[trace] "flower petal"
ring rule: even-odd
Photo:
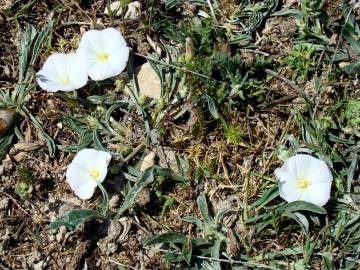
[[[322,206],[326,204],[330,198],[331,188],[331,186],[332,182],[312,182],[306,192],[308,196],[308,201],[317,205]]]
[[[90,182],[87,182],[83,185],[77,190],[73,192],[81,199],[84,200],[90,199],[93,195],[97,186],[97,183],[94,181]]]
[[[301,178],[306,178],[314,171],[323,166],[324,162],[324,161],[321,160],[306,154],[298,154],[293,157],[292,158],[296,164],[296,168],[298,177]]]
[[[333,180],[333,177],[329,168],[325,162],[320,160],[322,162],[321,166],[320,163],[317,168],[312,171],[307,177],[311,183],[320,182],[330,182],[330,184]]]
[[[97,185],[96,181],[91,177],[87,170],[81,167],[79,167],[77,163],[71,163],[68,168],[66,174],[66,180],[76,195],[82,199],[90,199],[93,194]]]
[[[280,197],[281,197],[288,202],[290,202],[300,200],[302,193],[300,189],[298,187],[295,181],[286,181],[284,182],[280,182],[279,185],[279,191]]]
[[[105,179],[107,174],[107,167],[111,159],[111,155],[104,151],[98,151],[94,149],[83,149],[77,153],[68,168],[66,173],[66,177],[67,181],[74,192],[78,196],[82,199],[89,199],[93,195],[94,191],[97,186],[98,182],[102,183]]]
[[[38,83],[41,88],[45,90],[50,92],[63,91],[70,91],[78,89],[86,85],[88,79],[87,74],[86,68],[83,67],[78,55],[74,54],[75,53],[65,54],[55,53],[48,57],[43,66],[41,70],[36,74],[36,78]]]
[[[102,40],[106,41],[104,48],[105,51],[110,52],[116,50],[117,50],[120,48],[125,48],[127,45],[125,40],[119,31],[114,28],[107,28],[101,31],[102,39]]]
[[[120,74],[126,67],[126,65],[129,55],[129,49],[126,45],[126,43],[120,32],[113,28],[107,28],[101,31],[92,30],[85,33],[80,42],[77,52],[84,63],[90,78],[97,81],[113,77]]]
[[[83,35],[79,44],[79,49],[83,49],[93,53],[95,54],[98,53],[102,51],[104,47],[101,31],[97,30],[89,30]]]
[[[126,47],[113,51],[112,55],[108,62],[109,66],[111,66],[113,71],[115,71],[116,75],[120,74],[126,67],[128,58],[129,58],[129,48],[127,47]]]

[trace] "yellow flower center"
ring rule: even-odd
[[[298,184],[297,182],[299,188],[303,190],[306,190],[309,186],[310,185],[309,180],[305,178],[301,178],[298,182]]]
[[[101,62],[106,62],[109,58],[109,54],[104,52],[103,53],[99,53],[97,56],[97,59]]]
[[[90,176],[94,178],[96,180],[98,180],[100,178],[101,174],[101,173],[98,169],[94,168],[90,169],[89,172]]]
[[[63,85],[66,85],[70,83],[70,79],[69,76],[67,76],[63,78],[61,82]]]

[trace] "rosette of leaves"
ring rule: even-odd
[[[321,15],[323,6],[326,2],[326,0],[300,0],[302,7],[303,12],[306,14],[310,17],[318,17]]]

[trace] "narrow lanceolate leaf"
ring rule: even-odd
[[[347,181],[347,192],[349,192],[351,191],[352,181],[353,179],[358,166],[359,156],[357,155],[353,157],[352,161],[348,170]]]
[[[208,104],[208,107],[209,111],[215,119],[218,119],[219,117],[218,111],[215,104],[214,100],[209,96],[205,94],[204,97],[206,100]]]
[[[55,143],[51,137],[46,133],[41,124],[35,116],[34,116],[23,106],[22,108],[25,113],[30,117],[30,119],[35,127],[43,138],[46,142],[48,147],[49,154],[52,158],[55,155],[56,147]]]
[[[93,131],[93,139],[94,143],[96,146],[96,148],[102,151],[108,151],[103,145],[100,137],[97,130],[95,128]]]
[[[198,228],[202,228],[204,224],[203,223],[201,220],[195,217],[191,216],[184,216],[186,217],[182,218],[184,221],[189,222],[195,224]]]
[[[272,16],[283,16],[294,17],[295,19],[302,20],[304,16],[302,12],[302,11],[295,9],[283,9],[279,11],[273,13]]]
[[[213,223],[213,219],[210,217],[206,197],[204,193],[201,193],[197,199],[197,203],[202,216],[203,217],[205,222],[208,223]]]
[[[50,223],[50,227],[53,228],[58,228],[61,226],[66,226],[66,227],[74,229],[83,224],[87,221],[91,219],[100,218],[102,218],[102,214],[101,216],[98,212],[88,209],[76,209],[65,213],[63,217],[59,218],[54,221]]]
[[[304,215],[300,213],[285,212],[284,214],[283,212],[283,216],[286,216],[294,220],[301,226],[302,226],[305,231],[305,232],[309,232],[309,223],[305,215]]]
[[[187,182],[189,179],[187,177],[179,175],[179,174],[174,173],[174,171],[168,168],[164,168],[156,167],[153,169],[156,171],[154,171],[156,175],[163,176],[170,178],[175,181],[182,182]]]
[[[8,150],[11,145],[14,135],[15,134],[11,134],[1,137],[0,135],[0,161],[4,158]]]
[[[40,51],[45,41],[52,29],[53,25],[53,21],[51,21],[46,25],[45,25],[41,31],[37,36],[36,40],[34,41],[32,49],[32,53],[30,63],[31,65],[35,64],[39,56]]]
[[[147,246],[159,244],[170,243],[179,244],[183,244],[187,242],[188,240],[186,236],[180,233],[168,232],[170,233],[166,233],[159,235],[152,236],[152,237],[144,241],[144,245]]]
[[[109,199],[107,191],[105,189],[101,183],[98,183],[98,187],[99,187],[102,193],[103,197],[103,198],[102,202],[100,206],[103,216],[106,216],[107,214],[107,212],[109,208]]]
[[[29,25],[26,30],[22,35],[20,45],[19,66],[19,81],[17,82],[21,83],[25,77],[27,70],[28,63],[33,41],[35,39],[37,32],[36,34],[36,29],[31,25]]]
[[[131,188],[125,197],[124,202],[120,208],[119,209],[115,217],[115,219],[119,218],[124,212],[133,206],[137,195],[138,195],[143,188],[150,184],[154,181],[154,167],[147,169],[139,178],[136,182],[136,184],[132,187]]]
[[[279,208],[280,213],[285,212],[291,212],[304,211],[308,211],[320,214],[325,214],[327,213],[325,209],[312,203],[303,201],[293,201],[295,202],[291,202]]]
[[[257,208],[258,210],[265,206],[266,205],[271,201],[277,197],[279,196],[279,189],[277,185],[275,185],[275,186],[267,190],[261,197],[261,198],[254,202],[251,206],[251,208]]]

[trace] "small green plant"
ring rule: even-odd
[[[243,132],[239,126],[235,126],[231,125],[227,127],[225,127],[224,131],[224,135],[228,142],[232,144],[239,144],[243,142]]]
[[[323,7],[326,2],[326,0],[300,0],[303,12],[310,18],[315,18],[320,16],[322,12]]]
[[[312,73],[316,71],[317,63],[317,53],[315,48],[310,45],[298,45],[293,48],[289,53],[285,61],[293,70],[292,78],[293,80],[298,79],[301,81],[307,80]]]
[[[350,99],[347,104],[345,110],[343,111],[342,116],[346,121],[346,127],[351,128],[355,128],[353,129],[359,128],[360,124],[360,100]]]
[[[331,42],[329,38],[325,35],[324,31],[320,17],[324,5],[326,1],[324,0],[301,0],[301,10],[293,9],[288,9],[286,8],[276,12],[272,15],[279,16],[290,16],[296,18],[296,23],[298,30],[298,35],[301,41],[301,42],[305,42],[319,44],[330,44]]]
[[[27,199],[31,194],[33,190],[33,186],[36,179],[32,171],[26,168],[25,168],[18,166],[16,169],[19,176],[19,181],[15,186],[15,193],[23,200]]]
[[[50,224],[51,228],[58,228],[61,226],[65,226],[74,229],[92,219],[102,219],[106,220],[111,218],[118,219],[130,208],[134,206],[137,197],[142,190],[147,186],[152,185],[157,177],[171,178],[176,181],[182,182],[187,181],[187,178],[176,174],[170,169],[153,166],[147,169],[143,173],[133,167],[127,166],[128,172],[121,172],[128,181],[122,186],[122,194],[124,197],[124,201],[116,213],[117,214],[109,213],[109,201],[108,194],[104,187],[99,182],[98,185],[103,195],[103,199],[97,210],[85,209],[77,209],[67,212],[61,217],[57,219]]]
[[[46,141],[50,156],[54,156],[56,148],[56,146],[52,138],[47,134],[43,128],[43,124],[29,111],[26,105],[29,94],[34,88],[34,83],[35,73],[32,67],[37,61],[43,44],[50,34],[54,23],[51,21],[38,33],[32,25],[29,25],[26,30],[22,34],[20,45],[19,64],[19,78],[15,88],[12,92],[0,89],[0,108],[10,108],[14,110],[19,114],[28,118],[39,133],[40,137]],[[1,146],[1,140],[3,139],[0,135],[0,148]],[[2,150],[0,149],[0,155]]]
[[[228,229],[222,225],[222,221],[225,216],[229,214],[233,210],[225,208],[219,210],[215,217],[211,216],[205,194],[201,193],[196,201],[203,220],[193,216],[188,216],[182,219],[196,225],[198,231],[204,233],[204,238],[190,238],[180,233],[170,232],[151,237],[144,242],[145,247],[146,246],[158,244],[162,244],[164,249],[168,252],[164,256],[164,260],[171,262],[186,262],[188,266],[199,266],[208,263],[204,259],[198,259],[202,256],[207,256],[215,260],[220,258],[222,247],[229,241],[226,235]],[[212,269],[220,270],[221,268],[219,261],[212,261]]]

